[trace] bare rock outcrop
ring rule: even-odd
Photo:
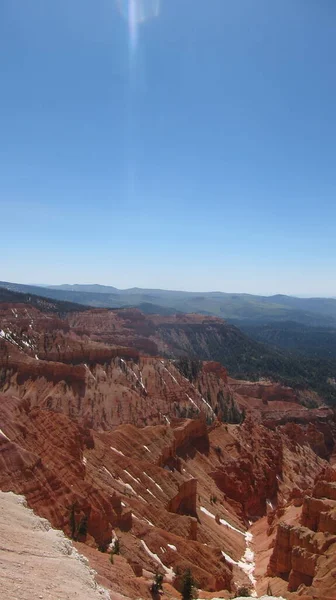
[[[179,487],[178,493],[169,501],[167,508],[169,512],[196,517],[197,493],[197,479],[190,479],[183,482]]]
[[[322,479],[328,476],[333,480],[334,476],[327,467],[316,483],[311,496],[305,496],[302,507],[301,518],[302,527],[288,525],[284,523],[279,523],[274,548],[268,567],[268,573],[272,576],[279,576],[288,581],[288,591],[293,592],[299,589],[311,593],[313,598],[322,598],[325,589],[327,598],[336,596],[335,576],[336,572],[336,530],[335,525],[336,505],[335,482]]]

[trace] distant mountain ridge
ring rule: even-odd
[[[114,287],[95,284],[81,284],[53,286],[49,287],[31,286],[16,283],[0,282],[0,286],[17,292],[30,293],[56,299],[100,308],[145,307],[146,312],[154,314],[160,310],[161,314],[172,314],[172,312],[193,313],[217,316],[227,320],[232,320],[260,324],[285,321],[295,321],[302,324],[317,327],[336,327],[336,299],[330,298],[300,298],[283,295],[268,296],[256,296],[249,294],[232,294],[221,292],[208,292],[204,293],[167,290],[132,288],[125,290],[120,290]]]
[[[291,346],[284,348],[274,342],[273,332],[266,331],[267,338],[266,343],[255,335],[251,335],[218,317],[198,314],[145,314],[136,309],[128,307],[121,309],[91,309],[87,306],[82,306],[36,296],[31,293],[22,294],[0,287],[0,308],[9,311],[11,323],[9,335],[21,336],[22,328],[16,314],[15,304],[27,304],[40,310],[64,317],[74,334],[83,336],[92,335],[92,343],[104,344],[103,348],[94,349],[104,358],[111,353],[111,347],[131,348],[138,352],[153,356],[162,356],[168,358],[186,358],[219,362],[227,368],[231,375],[239,379],[257,380],[265,378],[303,389],[313,389],[327,402],[336,406],[336,389],[332,383],[336,370],[336,359],[332,352],[322,356],[318,353],[302,356],[295,355],[291,350],[298,350]],[[70,352],[70,362],[89,362],[87,343],[78,342],[76,349]],[[38,357],[51,344],[58,356],[62,349],[63,334],[58,334],[53,337],[38,347]],[[325,343],[326,349],[332,348],[333,340],[326,338]],[[69,355],[68,342],[63,342],[65,356]],[[6,329],[0,317],[0,332]],[[30,327],[28,333],[31,338]]]
[[[0,286],[0,304],[6,304],[21,303],[26,304],[48,313],[54,313],[60,315],[64,315],[71,312],[79,312],[83,310],[88,310],[88,306],[83,306],[79,304],[65,301],[52,299],[45,296],[37,295],[27,292],[20,292],[8,289]]]

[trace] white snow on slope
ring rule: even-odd
[[[126,456],[121,451],[111,446],[111,448],[110,446],[111,450],[123,456]]]
[[[238,565],[238,561],[236,561],[233,559],[227,554],[223,551],[221,551],[222,554],[226,560],[228,562],[233,565]]]
[[[145,472],[144,471],[144,475],[148,477],[147,478],[151,480],[154,485],[163,492],[163,490],[161,486],[155,482],[155,480],[151,477]]]
[[[177,551],[177,549],[175,545],[171,544],[167,544],[169,548],[173,550],[173,551]]]
[[[141,483],[139,479],[137,479],[130,473],[125,468],[124,471],[126,474],[128,476],[136,483],[138,484]]]
[[[211,406],[205,399],[201,396],[202,401],[206,404],[211,411],[212,414],[214,414],[213,408]]]
[[[93,381],[97,381],[96,378],[91,371],[86,363],[84,363],[85,368],[86,368],[89,373],[89,375],[95,380]]]
[[[126,483],[122,480],[119,478],[118,477],[117,482],[121,485],[122,485],[128,490],[135,495],[137,495],[134,489],[130,484]]]
[[[176,379],[168,369],[164,366],[165,371],[167,371],[167,372],[176,384],[179,385],[178,381]]]
[[[171,582],[173,580],[174,576],[174,572],[172,567],[170,568],[166,567],[161,560],[158,555],[152,552],[151,551],[143,540],[141,540],[141,544],[149,556],[156,562],[161,565],[165,572],[167,580]]]
[[[102,468],[113,480],[114,478],[114,477],[111,473],[107,468],[103,466]]]
[[[224,519],[221,518],[220,521],[221,524],[228,527],[237,533],[244,536],[246,543],[246,547],[245,552],[241,559],[237,562],[227,555],[222,551],[223,556],[232,564],[236,565],[245,572],[254,588],[255,586],[256,580],[253,574],[255,569],[254,553],[250,547],[250,545],[253,540],[253,535],[249,532],[243,532],[237,528],[233,526]],[[215,520],[215,515],[209,511],[204,507],[200,507],[200,510]]]
[[[243,556],[238,563],[239,568],[241,568],[245,573],[248,577],[254,587],[255,587],[256,581],[256,580],[253,574],[255,569],[254,554],[254,553],[250,548],[248,544],[247,545],[245,552]]]
[[[0,429],[0,434],[9,441],[11,441],[9,437],[4,433],[2,429]]]
[[[120,358],[121,361],[125,366],[128,371],[132,373],[136,380],[145,392],[147,393],[146,387],[144,385],[142,379],[142,374],[140,371],[140,380],[139,378],[136,374],[134,370],[129,367],[124,359]]]
[[[200,411],[199,407],[197,405],[193,399],[187,394],[186,395],[187,397],[191,403],[195,406],[198,411]]]
[[[221,524],[226,526],[228,527],[239,534],[244,536],[248,535],[244,532],[233,526],[228,522],[224,519],[221,518],[220,521]],[[207,515],[212,518],[215,519],[215,515],[209,511],[204,507],[200,507],[200,510]]]
[[[155,495],[147,488],[146,489],[146,490],[152,497],[156,499]]]

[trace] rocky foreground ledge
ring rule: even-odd
[[[235,598],[235,600],[285,600],[284,598],[280,597],[271,596],[267,595],[268,596],[263,596],[258,598],[250,596],[251,597],[243,597]]]
[[[109,593],[95,582],[94,573],[89,567],[87,559],[80,555],[61,531],[52,529],[48,521],[37,517],[31,510],[26,507],[25,498],[11,493],[0,492],[0,581],[1,597],[13,600],[73,600],[77,598],[83,600],[110,600]],[[121,596],[116,595],[112,600],[121,600]]]

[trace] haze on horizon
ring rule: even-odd
[[[133,289],[156,291],[165,291],[200,294],[213,293],[242,294],[249,294],[259,296],[271,296],[284,294],[281,291],[269,293],[255,292],[251,292],[244,290],[240,291],[227,289],[228,290],[214,289],[203,289],[197,288],[193,289],[160,287],[154,286],[147,288],[143,286],[136,286],[132,285],[122,288],[110,283],[86,282],[68,282],[38,283],[31,281],[24,282],[20,281],[21,282],[9,282],[12,283],[16,283],[47,288],[67,286],[71,287],[82,286],[95,286],[112,287],[117,289],[120,291],[125,291]],[[315,297],[336,299],[336,296],[332,296],[327,294],[311,294],[289,293],[284,295],[286,295],[294,297],[307,298]]]
[[[0,8],[0,59],[3,89],[0,98],[0,149],[1,279],[14,282],[78,283],[91,281],[120,288],[136,287],[196,291],[215,291],[336,297],[336,170],[336,82],[330,67],[336,60],[335,3],[298,0],[210,0],[101,0],[60,0],[53,2],[2,0]]]

